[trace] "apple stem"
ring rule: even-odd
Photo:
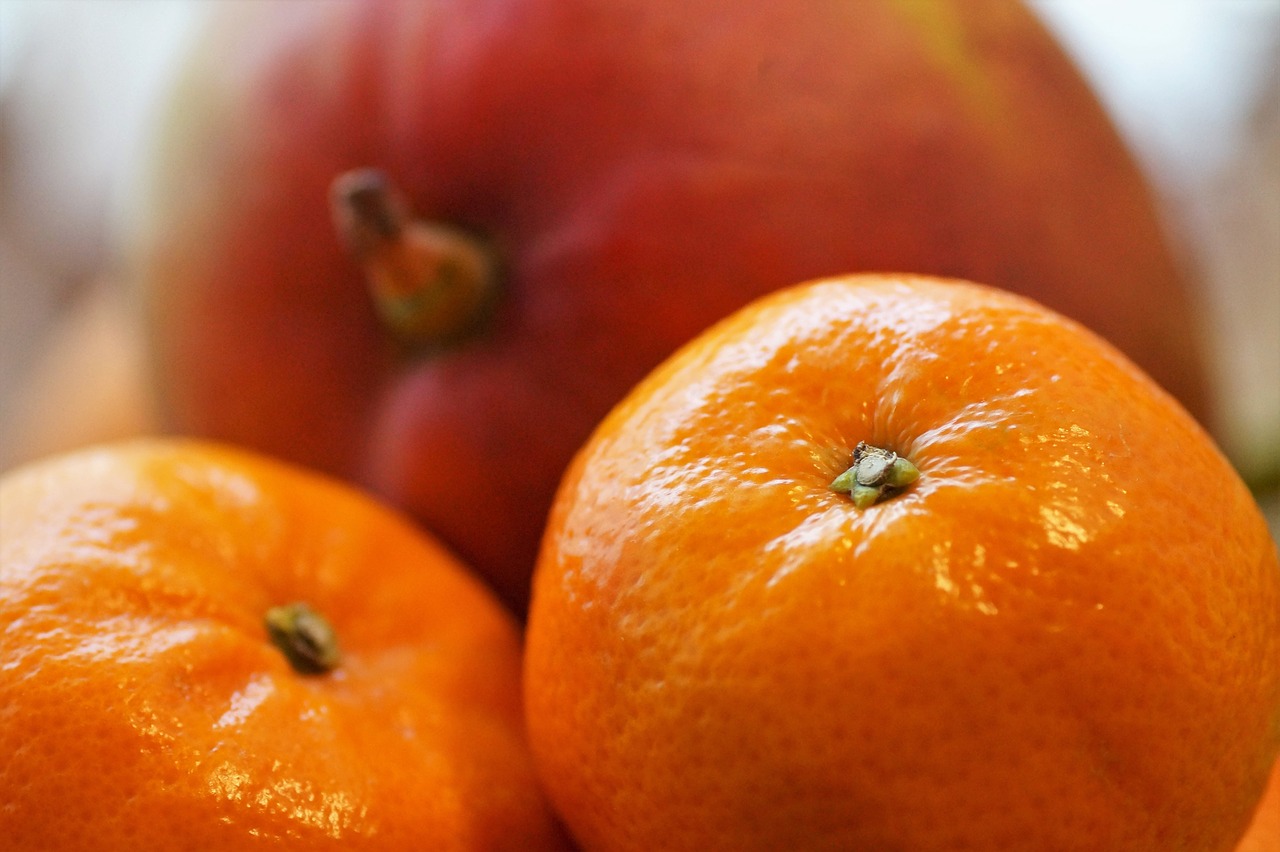
[[[863,441],[856,446],[850,467],[835,478],[829,486],[831,490],[849,495],[855,506],[860,509],[865,509],[899,493],[918,479],[920,472],[912,462],[892,452]]]
[[[338,645],[336,633],[328,620],[301,601],[269,608],[264,618],[265,626],[272,641],[298,673],[310,675],[324,674],[332,670],[339,664],[341,656]]]
[[[400,340],[413,345],[432,347],[453,342],[474,330],[489,311],[497,287],[497,266],[491,248],[479,237],[448,225],[411,218],[401,198],[385,174],[375,169],[358,169],[339,176],[331,186],[331,202],[335,225],[364,272],[377,312],[386,327]]]

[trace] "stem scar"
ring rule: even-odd
[[[918,479],[920,472],[912,462],[891,451],[861,441],[855,448],[849,468],[837,476],[830,484],[830,490],[848,495],[858,509],[864,509],[898,494]]]

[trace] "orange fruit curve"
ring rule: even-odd
[[[1245,836],[1236,848],[1234,852],[1280,852],[1280,760],[1277,761],[1272,770],[1270,778],[1262,799],[1259,803]]]

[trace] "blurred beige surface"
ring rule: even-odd
[[[0,470],[35,456],[154,428],[145,393],[138,334],[121,294],[128,292],[116,269],[115,231],[164,80],[212,0],[0,0]],[[1075,0],[1035,0],[1034,5],[1077,58],[1145,167],[1163,203],[1170,231],[1185,247],[1185,261],[1204,281],[1205,329],[1211,336],[1224,413],[1223,446],[1248,479],[1272,483],[1264,499],[1276,530],[1280,525],[1280,278],[1280,0],[1121,0],[1106,4]]]
[[[140,362],[141,344],[123,296],[125,289],[116,271],[114,231],[159,91],[206,5],[199,2],[131,2],[121,0],[0,0],[0,471],[24,460],[88,443],[123,437],[152,429]]]

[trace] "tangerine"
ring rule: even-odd
[[[590,850],[847,849],[1230,850],[1243,833],[1280,743],[1280,575],[1275,546],[1248,490],[1200,426],[1131,362],[1080,326],[1026,299],[974,284],[906,276],[855,276],[803,285],[766,297],[713,327],[651,374],[603,421],[565,475],[542,547],[526,636],[525,695],[531,745],[546,790],[577,841]]]
[[[0,801],[0,837],[14,850],[430,849],[435,850],[563,849],[566,842],[536,783],[523,732],[519,685],[520,640],[514,620],[449,554],[390,511],[334,481],[236,450],[182,441],[143,441],[86,450],[18,468],[0,480]]]

